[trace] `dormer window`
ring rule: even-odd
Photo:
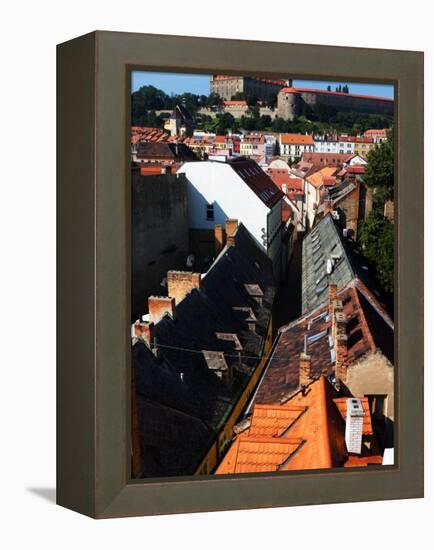
[[[207,221],[214,221],[214,204],[207,204],[206,209],[206,217]]]
[[[242,351],[243,347],[237,335],[238,334],[232,333],[216,332],[215,334],[218,339],[233,344],[233,348],[237,351]]]

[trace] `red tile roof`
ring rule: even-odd
[[[319,164],[323,166],[341,166],[345,163],[349,162],[355,155],[354,153],[348,154],[327,153],[313,152],[304,152],[302,155],[302,161],[308,163]]]
[[[290,177],[289,170],[283,169],[277,169],[267,168],[266,172],[270,177],[275,184],[281,189],[283,184],[287,185],[287,190],[302,191],[304,190],[304,183],[302,178],[294,177]]]
[[[351,165],[353,166],[348,166],[346,171],[350,174],[364,174],[365,172],[365,165]]]

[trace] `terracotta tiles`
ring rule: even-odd
[[[236,437],[233,443],[217,470],[217,474],[318,469],[337,467],[367,466],[371,464],[381,464],[382,458],[373,451],[370,457],[370,451],[365,447],[361,456],[348,455],[345,443],[345,428],[346,398],[338,397],[338,392],[325,377],[321,376],[304,390],[298,392],[285,404],[255,405],[249,427]],[[364,423],[364,436],[372,436],[372,429],[368,404],[365,398],[363,405],[367,417]]]

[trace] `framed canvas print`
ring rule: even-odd
[[[58,504],[96,518],[420,497],[423,490],[423,53],[109,32],[94,32],[58,46]]]

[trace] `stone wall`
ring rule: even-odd
[[[393,101],[386,101],[379,99],[367,97],[355,96],[350,94],[334,93],[329,92],[325,93],[317,92],[290,91],[286,92],[280,92],[278,96],[277,108],[278,116],[287,120],[290,120],[302,113],[303,104],[313,107],[319,105],[333,107],[339,111],[347,111],[386,115],[393,115],[394,105]]]

